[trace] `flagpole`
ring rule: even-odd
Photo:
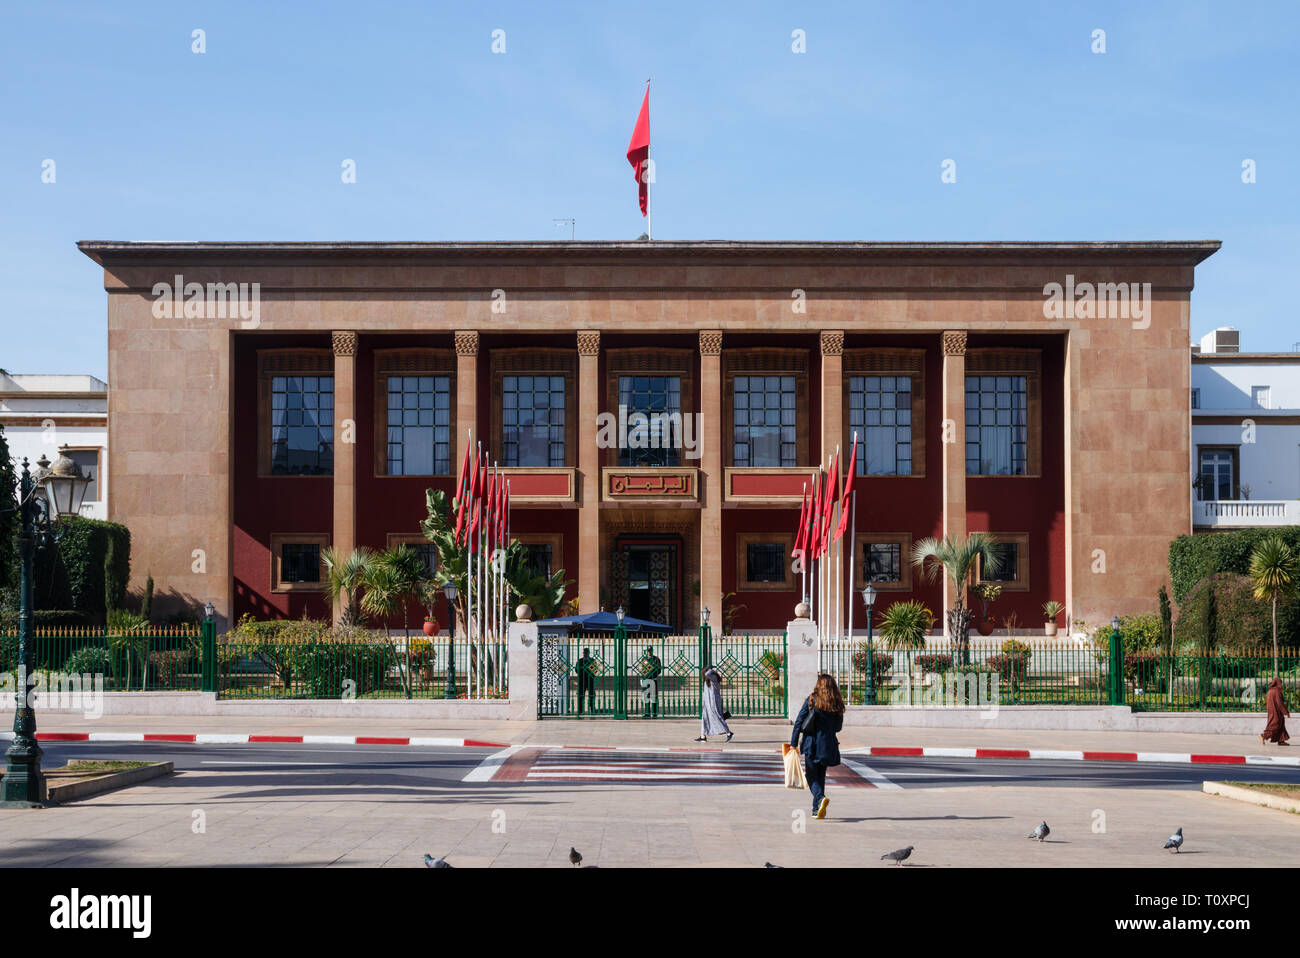
[[[652,241],[653,237],[652,232],[652,177],[650,173],[652,169],[650,157],[649,122],[649,117],[647,111],[647,154],[646,165],[643,171],[647,193],[647,241]],[[647,98],[650,84],[650,78],[647,78]]]
[[[472,530],[474,511],[474,476],[477,470],[477,459],[475,459],[475,469],[470,473],[466,495],[466,510],[465,543],[467,548],[466,563],[466,585],[464,634],[467,648],[466,666],[465,671],[468,697],[472,691],[473,678],[468,650],[472,644],[474,623],[473,593],[473,549]],[[472,428],[467,430],[467,451],[473,450]]]

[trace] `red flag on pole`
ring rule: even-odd
[[[812,521],[809,535],[810,539],[808,546],[808,558],[815,560],[821,556],[822,529],[825,518],[826,499],[824,479],[826,474],[819,468],[818,474],[815,478],[812,493]]]
[[[470,492],[473,508],[468,530],[469,550],[471,554],[477,552],[477,539],[480,527],[480,517],[483,505],[483,488],[484,484],[479,457],[475,455],[473,473],[470,485]]]
[[[801,509],[794,547],[795,552],[802,552],[805,547],[805,542],[807,537],[809,513],[809,499],[807,486],[805,483],[805,487],[801,502]]]
[[[632,166],[638,185],[639,204],[643,216],[647,214],[648,198],[648,189],[646,181],[645,169],[649,156],[650,137],[649,130],[649,89],[648,84],[627,152],[627,159]]]
[[[823,541],[820,546],[822,552],[826,551],[829,547],[832,531],[831,523],[834,516],[834,503],[839,499],[838,476],[839,457],[837,452],[827,476],[826,483],[827,500],[824,511],[824,522],[822,533]]]
[[[855,431],[853,438],[853,442],[850,461],[848,467],[842,500],[841,516],[834,534],[836,540],[842,537],[848,526],[851,500],[856,469],[856,456],[857,436]]]
[[[467,442],[464,458],[457,487],[456,500],[457,518],[454,532],[456,544],[461,544],[468,516],[467,503],[467,493],[469,489],[470,475],[470,443]]]

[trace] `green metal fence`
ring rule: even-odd
[[[124,633],[110,632],[103,627],[63,627],[37,628],[34,635],[33,662],[36,672],[47,674],[103,675],[104,691],[189,691],[202,689],[201,649],[203,636],[198,626],[158,627]],[[15,631],[0,633],[0,671],[11,672],[17,668],[18,637]]]
[[[345,641],[305,642],[224,637],[216,643],[215,691],[220,699],[398,699],[508,699],[508,664],[505,641],[475,641],[460,637],[395,636],[388,640],[381,633],[371,633],[366,639]]]
[[[922,649],[890,650],[873,643],[869,656],[866,641],[832,638],[821,645],[821,669],[835,676],[848,704],[911,705],[1128,705],[1137,710],[1261,711],[1267,686],[1274,674],[1272,652],[1200,655],[1189,652],[1159,655],[1125,655],[1117,638],[1104,647],[1016,640],[1016,645],[1003,649],[1003,642],[972,641],[965,649],[947,643]],[[1300,691],[1300,650],[1287,649],[1279,655],[1278,673],[1290,703]],[[873,678],[868,683],[868,660]]]
[[[699,718],[702,704],[702,671],[710,664],[721,673],[723,709],[738,717],[770,717],[786,715],[785,635],[715,635],[706,627],[696,634],[666,636],[609,632],[539,637],[538,717],[587,716],[614,718]]]

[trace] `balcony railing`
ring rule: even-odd
[[[1300,524],[1300,500],[1207,500],[1193,502],[1193,524],[1198,527],[1223,528],[1241,528],[1294,525]]]

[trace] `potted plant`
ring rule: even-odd
[[[975,586],[974,590],[980,599],[981,607],[981,615],[976,624],[977,631],[983,636],[988,636],[994,631],[995,621],[989,614],[989,606],[1000,597],[1002,587],[996,583],[984,582]]]
[[[1045,635],[1048,637],[1056,637],[1058,629],[1056,620],[1063,610],[1062,604],[1054,600],[1044,603],[1042,608],[1045,616]]]
[[[427,579],[420,583],[417,589],[419,601],[425,608],[427,613],[423,621],[423,631],[426,636],[431,637],[436,636],[439,631],[439,625],[434,613],[434,606],[437,599],[441,594],[441,587],[432,579]]]

